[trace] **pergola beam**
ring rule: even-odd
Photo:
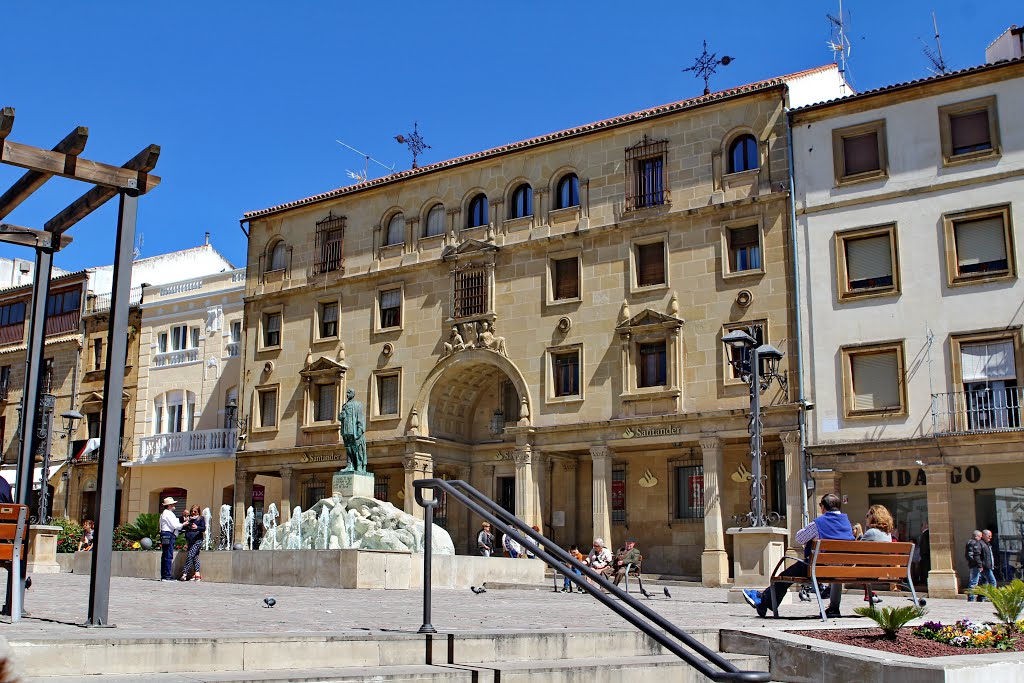
[[[133,182],[137,183],[137,192],[144,194],[157,186],[160,180],[158,177],[76,157],[74,161],[69,162],[68,155],[4,139],[0,148],[0,162],[40,172],[109,187],[115,190],[125,190],[131,188]]]
[[[0,222],[0,242],[20,245],[34,248],[49,249],[53,247],[56,236],[49,232]],[[74,240],[70,235],[59,235],[59,246],[53,250],[64,248]]]
[[[13,107],[3,107],[0,111],[0,140],[5,139],[9,135],[13,128],[15,115],[15,111]]]
[[[97,185],[85,193],[44,225],[46,230],[55,234],[61,234],[112,198],[118,193],[116,189]],[[159,181],[158,177],[147,175],[155,166],[160,156],[160,147],[156,145],[149,145],[120,168],[137,173],[139,177]]]
[[[9,215],[13,210],[51,178],[53,174],[30,170],[11,186],[0,198],[0,219]],[[65,154],[66,171],[74,172],[74,168],[78,155],[84,151],[88,138],[88,128],[80,125],[54,147],[52,151]]]

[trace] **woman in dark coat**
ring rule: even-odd
[[[199,554],[203,543],[206,531],[206,524],[198,505],[192,505],[183,525],[183,530],[185,534],[187,547],[187,558],[181,580],[188,580],[190,571],[194,571],[192,581],[201,581]]]

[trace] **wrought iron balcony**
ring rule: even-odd
[[[165,367],[185,364],[199,361],[199,349],[193,348],[154,354],[154,367]]]
[[[135,464],[163,462],[183,462],[199,459],[208,460],[229,458],[234,455],[237,445],[237,429],[212,429],[177,433],[161,434],[142,438],[140,442],[140,455]]]
[[[980,433],[986,432],[1015,431],[1022,429],[1021,414],[1022,394],[1024,394],[1024,387],[1007,387],[1007,388],[954,392],[932,395],[932,413],[934,433],[938,435]]]

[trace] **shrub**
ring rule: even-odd
[[[925,608],[910,605],[899,607],[888,607],[881,609],[874,607],[860,607],[853,609],[856,614],[870,618],[884,631],[886,638],[895,639],[898,631],[911,620],[922,617],[927,612]]]
[[[122,551],[139,549],[132,546],[138,542],[130,537],[127,530],[128,525],[120,525],[113,530],[112,549],[116,551]]]
[[[137,518],[134,523],[127,524],[123,527],[128,538],[134,541],[138,541],[145,537],[153,539],[155,544],[159,542],[159,515],[152,513],[141,513]]]
[[[1024,581],[1015,578],[1012,582],[1001,587],[994,586],[990,584],[979,585],[969,591],[975,595],[983,596],[991,602],[996,615],[1005,626],[1008,632],[1012,634],[1018,631],[1018,622],[1024,609]]]
[[[58,543],[57,552],[64,553],[68,553],[77,551],[83,532],[82,528],[76,521],[65,518],[58,518],[53,520],[49,523],[62,528],[58,535]]]

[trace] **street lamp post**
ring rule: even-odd
[[[247,418],[237,418],[238,408],[236,399],[230,397],[225,406],[225,419],[229,429],[232,425],[236,429],[238,434],[237,439],[240,445],[246,437]]]
[[[69,519],[69,501],[70,489],[72,478],[72,471],[74,463],[72,456],[72,436],[77,429],[78,422],[85,418],[78,410],[70,410],[62,413],[61,415],[65,437],[67,441],[66,456],[66,469],[62,478],[65,485],[64,517]]]
[[[755,338],[756,329],[750,327],[746,330],[733,330],[722,337],[731,365],[748,385],[750,394],[750,421],[749,425],[751,462],[751,511],[737,518],[752,527],[765,527],[779,520],[778,512],[765,512],[765,478],[762,467],[763,450],[761,408],[761,394],[768,389],[773,381],[778,381],[781,386],[786,386],[786,376],[778,374],[778,364],[784,354],[769,344],[758,344]],[[731,355],[732,350],[740,351],[736,356]]]
[[[37,514],[37,524],[46,524],[49,520],[47,509],[49,500],[49,469],[51,445],[50,440],[53,424],[53,414],[56,399],[55,395],[48,393],[39,394],[39,406],[41,418],[38,429],[36,433],[42,453],[41,462],[39,503]]]

